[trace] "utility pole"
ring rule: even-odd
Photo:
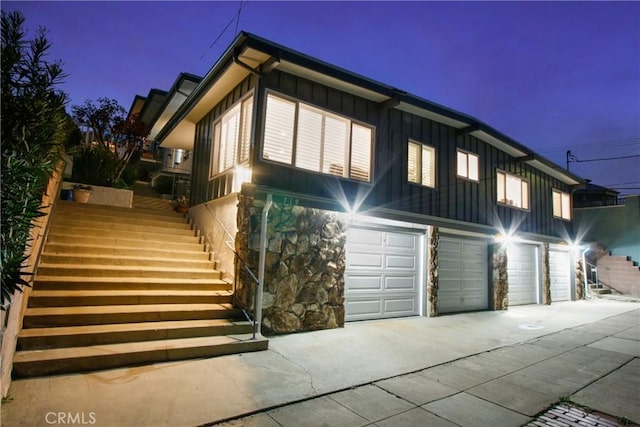
[[[571,150],[567,150],[566,153],[566,170],[568,171],[570,170],[569,165],[571,161],[577,161],[577,158],[572,154]]]

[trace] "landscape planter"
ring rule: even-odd
[[[91,195],[91,191],[80,189],[73,189],[73,199],[75,202],[82,203],[88,203],[89,199]]]

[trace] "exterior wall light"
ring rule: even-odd
[[[233,177],[233,183],[232,192],[239,192],[243,183],[247,182],[251,182],[252,172],[251,168],[239,165],[234,168]]]

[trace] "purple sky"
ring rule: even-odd
[[[250,2],[244,2],[237,30],[244,30],[389,85],[471,115],[565,167],[565,151],[569,150],[580,160],[640,155],[640,3],[636,2],[316,2]],[[62,88],[70,95],[71,105],[104,96],[117,99],[128,110],[136,93],[145,96],[151,88],[168,89],[181,71],[204,75],[234,38],[237,29],[235,20],[214,45],[210,46],[238,11],[241,2],[1,2],[2,10],[19,10],[27,17],[27,29],[45,26],[53,43],[51,59],[62,59],[68,78]],[[598,184],[621,189],[622,194],[640,194],[640,156],[621,160],[571,163],[571,171]]]

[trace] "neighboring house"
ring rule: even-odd
[[[339,327],[346,321],[481,310],[502,310],[510,305],[545,303],[582,298],[581,275],[574,275],[576,257],[570,250],[573,237],[571,194],[584,181],[484,123],[472,117],[326,63],[248,33],[241,33],[168,120],[156,123],[154,138],[163,147],[193,151],[190,216],[228,275],[235,276],[239,302],[248,306],[255,286],[243,263],[260,277],[264,265],[263,324],[267,332],[279,333]],[[223,243],[232,241],[239,256],[235,258]],[[260,238],[266,209],[266,240]]]
[[[606,290],[629,295],[640,295],[640,271],[637,266],[640,261],[640,195],[628,195],[620,198],[617,191],[589,183],[584,189],[577,190],[573,195],[574,207],[574,220],[576,233],[581,236],[582,241],[591,243],[591,250],[586,253],[589,262],[597,267],[599,285],[604,285]],[[595,281],[595,275],[591,279]]]
[[[177,109],[185,100],[202,79],[201,77],[187,73],[181,73],[168,91],[152,89],[146,98],[136,94],[128,115],[139,114],[142,121],[151,127],[150,131],[142,158],[143,160],[150,159],[159,161],[162,167],[154,173],[152,184],[156,184],[157,180],[164,177],[172,181],[172,195],[188,194],[188,189],[192,163],[190,153],[190,147],[175,147],[167,148],[157,147],[155,138],[160,129],[164,126]]]
[[[591,207],[608,206],[613,206],[621,204],[624,204],[624,198],[620,198],[618,191],[597,185],[593,184],[588,180],[586,186],[573,192],[572,196],[574,209]]]

